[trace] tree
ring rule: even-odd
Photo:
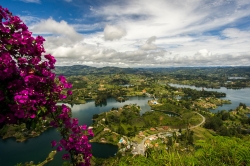
[[[93,119],[97,119],[99,116],[99,114],[94,114],[93,117]]]
[[[40,36],[33,37],[27,26],[17,16],[13,16],[11,12],[0,6],[0,83],[0,129],[7,124],[17,124],[26,123],[26,127],[34,127],[39,124],[42,120],[49,116],[53,118],[50,124],[55,127],[60,131],[62,138],[59,142],[53,141],[51,143],[52,147],[57,146],[57,150],[61,151],[63,148],[69,152],[69,154],[64,154],[62,159],[71,159],[73,165],[90,165],[91,151],[91,147],[88,141],[88,135],[93,136],[92,130],[87,130],[87,125],[79,126],[77,118],[71,118],[71,109],[65,105],[59,106],[56,105],[58,101],[67,98],[67,96],[72,95],[72,91],[63,91],[72,87],[72,86],[66,79],[64,76],[57,77],[53,71],[56,60],[51,54],[44,54],[45,50],[43,46],[44,38]],[[84,161],[80,163],[76,156],[80,156]]]
[[[125,130],[121,124],[118,128],[117,132],[122,135],[125,135],[125,133],[126,135]]]
[[[211,118],[207,119],[204,125],[205,128],[210,129],[214,129],[212,130],[216,131],[220,128],[219,127],[223,125],[223,121],[219,118],[215,116],[213,117],[209,117]]]
[[[188,144],[193,145],[194,139],[193,137],[194,133],[192,130],[189,134],[188,138],[187,142],[188,140]]]
[[[230,117],[230,116],[229,112],[227,112],[223,111],[222,114],[221,120],[222,119],[224,121],[229,119]]]
[[[241,103],[238,105],[243,107],[243,109],[246,109],[246,104],[242,103]]]
[[[138,131],[137,126],[134,126],[134,132],[136,133]]]

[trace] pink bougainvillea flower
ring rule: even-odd
[[[69,141],[72,142],[75,140],[71,137],[69,137]]]
[[[23,110],[17,110],[14,115],[19,118],[24,118],[25,115]]]
[[[18,58],[18,63],[22,64],[27,63],[27,59],[25,58]]]
[[[60,94],[59,99],[62,99],[60,100],[67,98],[67,96],[63,94]]]
[[[34,119],[36,116],[34,113],[30,115],[30,118]]]
[[[94,135],[94,134],[92,130],[93,129],[88,129],[88,133],[92,138]]]
[[[58,77],[59,81],[63,83],[64,82],[66,82],[66,78],[63,76],[61,75]]]
[[[51,146],[54,147],[55,147],[57,143],[54,139],[52,142],[51,140]]]
[[[86,130],[87,129],[87,125],[83,125],[79,127],[83,130]]]
[[[62,151],[63,148],[60,146],[58,146],[57,149],[57,151]]]
[[[72,120],[72,124],[74,125],[78,125],[78,119],[74,118]]]
[[[55,121],[51,121],[50,124],[52,127],[58,127],[58,125]]]
[[[69,154],[64,154],[62,157],[63,160],[68,160],[70,158]]]
[[[88,141],[88,137],[93,135],[92,129],[87,132],[82,132],[87,130],[87,125],[79,126],[78,124],[78,120],[71,117],[72,115],[70,108],[63,104],[62,106],[57,106],[58,101],[66,98],[70,95],[72,95],[72,91],[68,89],[72,88],[72,86],[64,76],[60,76],[56,80],[56,74],[51,70],[55,68],[56,59],[51,54],[44,55],[45,51],[43,44],[45,40],[42,36],[33,37],[27,26],[22,21],[18,16],[13,16],[12,13],[0,6],[0,32],[1,36],[0,41],[0,80],[1,84],[0,89],[0,125],[9,124],[15,124],[18,122],[27,122],[27,120],[35,122],[39,119],[47,120],[46,117],[49,116],[51,120],[50,125],[57,128],[63,138],[58,144],[57,151],[66,150],[73,156],[83,155],[84,162],[76,163],[72,159],[73,165],[83,165],[88,166],[90,165],[91,151],[91,146]],[[50,146],[54,147],[57,145],[56,141],[52,141]],[[69,159],[69,154],[64,154],[63,159]]]
[[[54,64],[56,61],[56,59],[52,56],[50,54],[43,56],[50,61],[50,63]]]
[[[70,90],[68,90],[67,93],[67,95],[72,95],[72,91]]]

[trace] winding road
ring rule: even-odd
[[[206,120],[204,116],[197,112],[194,112],[197,114],[201,116],[202,118],[202,122],[195,126],[190,127],[190,129],[191,129],[201,126],[204,122],[205,124],[205,120]]]

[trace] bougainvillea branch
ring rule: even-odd
[[[36,122],[41,118],[48,116],[52,117],[51,126],[58,128],[63,138],[59,142],[53,141],[51,143],[52,147],[56,147],[58,151],[64,149],[71,154],[64,154],[62,159],[71,159],[73,165],[90,165],[91,151],[91,147],[88,141],[88,136],[93,136],[92,130],[88,130],[86,125],[79,126],[77,118],[71,118],[71,110],[65,105],[60,106],[56,105],[58,101],[67,98],[68,95],[72,95],[72,90],[65,91],[73,86],[68,82],[64,76],[57,77],[52,71],[55,67],[55,58],[49,54],[45,54],[45,50],[43,46],[44,38],[40,36],[33,37],[27,26],[22,22],[18,16],[14,16],[6,9],[0,6],[0,82],[0,125],[2,126],[6,124],[17,124],[21,122]]]

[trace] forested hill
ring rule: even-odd
[[[118,74],[122,73],[127,74],[148,74],[148,75],[157,73],[160,74],[165,74],[182,75],[205,76],[212,75],[234,77],[241,77],[250,78],[250,66],[234,67],[183,67],[161,68],[129,68],[109,67],[97,68],[84,65],[75,65],[73,66],[56,66],[56,70],[55,71],[57,75],[58,75],[62,74],[68,76],[73,75],[77,75],[98,74]]]
[[[75,65],[73,66],[56,66],[56,74],[58,75],[62,74],[63,75],[69,76],[70,75],[79,75],[96,74],[111,74],[126,73],[126,74],[133,73],[142,72],[145,70],[143,69],[127,68],[109,67],[98,68],[84,65]]]

